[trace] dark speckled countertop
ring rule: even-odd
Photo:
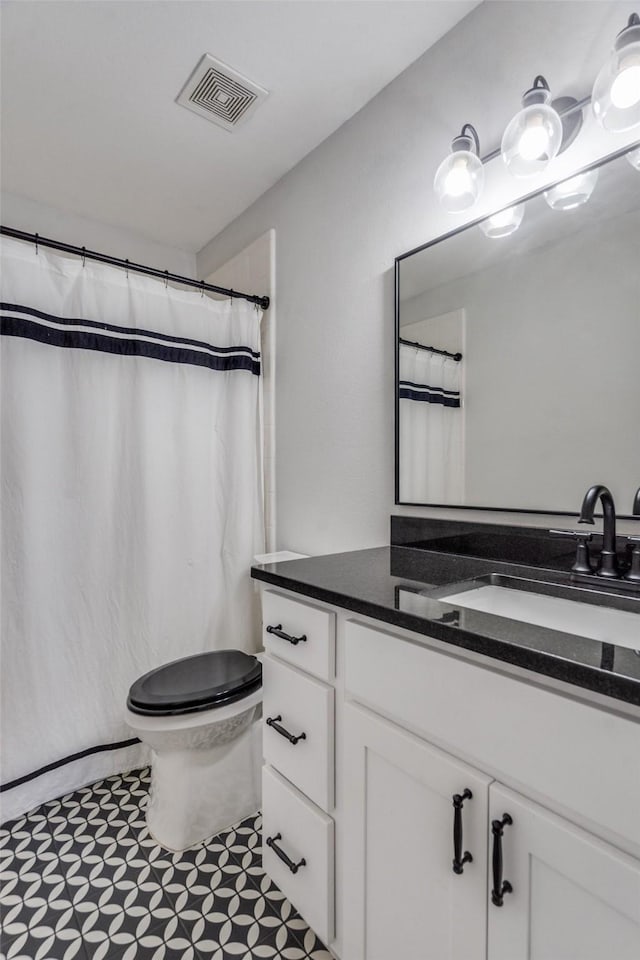
[[[457,606],[439,599],[448,587],[450,593],[462,591],[464,582],[493,574],[529,579],[548,584],[585,587],[592,595],[594,604],[601,605],[603,599],[597,595],[609,587],[594,578],[593,585],[573,582],[570,574],[556,569],[403,545],[377,548],[255,566],[251,574],[257,580],[382,621],[471,651],[629,703],[640,705],[640,655],[631,649]],[[617,584],[618,604],[638,614],[638,650],[640,646],[640,593],[628,595]]]

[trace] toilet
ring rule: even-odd
[[[256,812],[260,805],[261,740],[258,719],[262,695],[262,666],[257,657],[235,650],[218,650],[187,657],[158,667],[136,680],[130,689],[127,702],[126,721],[141,741],[152,748],[151,785],[146,817],[149,831],[159,844],[174,851],[180,851],[222,831],[239,820]]]
[[[171,850],[180,851],[220,832],[259,809],[261,800],[262,738],[261,734],[262,668],[260,658],[234,649],[226,649],[201,653],[162,665],[145,674],[132,684],[127,701],[126,721],[136,735],[152,749],[150,796],[146,814],[148,830],[158,843]],[[257,564],[304,558],[302,554],[282,551],[254,557]]]

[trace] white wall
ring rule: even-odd
[[[401,320],[404,320],[405,312],[410,316],[419,316],[423,319],[416,320],[406,323],[402,323],[401,338],[408,341],[416,342],[442,350],[446,350],[452,353],[464,352],[465,322],[465,313],[464,309],[455,308],[439,314],[433,308],[432,303],[424,302],[419,296],[409,301],[403,302],[401,306]]]
[[[272,188],[198,254],[198,275],[204,277],[272,226],[278,234],[277,445],[278,547],[317,553],[388,543],[389,514],[394,510],[393,373],[393,261],[396,256],[459,225],[465,218],[447,215],[437,207],[432,188],[434,171],[464,121],[477,125],[485,152],[495,147],[508,120],[519,107],[520,96],[538,73],[544,73],[557,95],[585,96],[615,37],[635,7],[627,2],[485,2]],[[606,135],[588,121],[579,140],[553,164],[547,180],[554,179],[633,140],[633,135]],[[499,159],[488,165],[485,197],[474,218],[542,185],[543,177],[519,183],[509,178]],[[427,508],[406,508],[397,512],[432,514]],[[549,523],[548,519],[528,517],[526,523]]]
[[[18,195],[3,192],[0,196],[0,214],[2,224],[73,245],[84,246],[95,251],[190,277],[196,277],[196,259],[194,254],[159,243],[133,232],[79,216]]]

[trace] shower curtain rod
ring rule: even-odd
[[[43,237],[36,233],[30,233],[2,225],[0,229],[0,234],[35,244],[36,249],[41,246],[80,256],[83,260],[88,259],[112,265],[135,272],[196,288],[201,291],[209,291],[233,298],[241,298],[260,306],[262,310],[268,310],[271,299],[267,296],[251,295],[172,273],[167,270],[163,270],[135,263],[128,260],[114,257],[81,247]]]
[[[463,355],[459,352],[454,354],[450,352],[422,344],[418,342],[414,342],[399,338],[399,343],[402,344],[420,349],[436,354],[448,357],[456,361],[460,361]]]

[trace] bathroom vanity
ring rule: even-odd
[[[340,960],[603,960],[635,960],[640,954],[640,657],[633,646],[635,619],[640,650],[640,592],[579,582],[564,571],[567,547],[515,528],[508,532],[512,553],[507,560],[493,559],[490,533],[474,533],[471,524],[430,524],[432,539],[417,545],[410,518],[396,518],[390,547],[254,567],[252,573],[263,584],[264,698],[263,854],[266,871]],[[578,635],[565,618],[562,629],[536,624],[463,605],[464,593],[490,586],[516,593],[524,580],[523,594],[567,596],[580,608],[586,592],[596,626],[579,627],[606,639]],[[607,634],[606,605],[627,616],[611,622],[626,636],[619,646]],[[460,553],[461,537],[472,552]]]

